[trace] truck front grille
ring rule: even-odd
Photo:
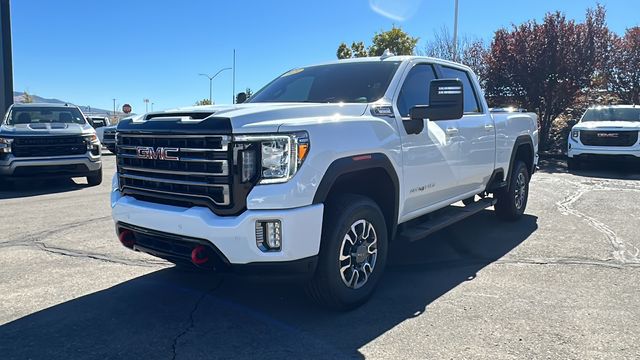
[[[30,136],[28,137],[19,137],[15,138],[12,147],[12,152],[15,157],[42,157],[57,156],[80,155],[87,153],[87,144],[85,139],[81,136]]]
[[[233,175],[232,171],[233,161],[233,149],[229,145],[230,137],[226,135],[160,135],[119,133],[117,140],[117,164],[121,191],[126,194],[141,198],[143,200],[184,206],[203,205],[215,210],[233,208]]]
[[[638,140],[638,131],[607,131],[585,130],[580,130],[580,140],[584,145],[591,146],[612,146],[627,147],[635,145]]]

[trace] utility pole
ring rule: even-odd
[[[113,116],[115,120],[116,114],[116,100],[118,99],[114,98],[113,99]]]
[[[154,109],[153,111],[154,105],[153,101],[151,104],[151,110],[153,113]]]
[[[214,105],[213,104],[212,97],[212,89],[213,79],[217,76],[222,72],[226,70],[230,70],[233,68],[228,67],[227,68],[223,68],[218,71],[215,75],[211,76],[207,74],[203,73],[200,73],[199,76],[204,76],[208,78],[210,83],[209,89],[210,88],[209,94],[209,98],[210,104]]]
[[[12,59],[11,33],[10,14],[10,0],[0,0],[0,118],[3,117],[6,111],[13,103],[13,82]]]
[[[145,98],[146,99],[143,99],[144,104],[145,102],[145,113],[148,113],[148,105],[150,101],[149,99]]]
[[[457,50],[458,42],[457,44],[458,24],[458,4],[459,0],[455,0],[454,19],[453,42],[453,61],[457,61],[457,54],[458,48]]]
[[[237,50],[233,49],[233,71],[232,90],[232,104],[235,104],[235,90],[236,70],[236,51]]]

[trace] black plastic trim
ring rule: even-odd
[[[131,119],[120,121],[117,127],[117,131],[121,131],[131,133],[143,134],[148,133],[154,134],[162,132],[172,135],[200,135],[204,134],[211,135],[229,135],[233,132],[230,118],[218,117],[209,117],[199,121],[191,121],[185,122],[179,117],[173,117],[161,118],[157,117],[150,120],[140,121],[135,121]]]
[[[526,135],[520,135],[516,140],[513,147],[511,154],[508,174],[505,182],[510,183],[510,181],[513,169],[516,154],[519,147],[526,144],[530,146],[530,148],[533,158],[531,159],[532,167],[528,169],[530,176],[534,173],[535,167],[534,161],[535,157],[533,142],[530,136]]]
[[[338,159],[329,166],[322,179],[313,199],[313,204],[317,204],[324,203],[329,196],[332,187],[340,176],[364,170],[374,169],[378,168],[382,169],[388,174],[394,185],[394,197],[393,224],[388,224],[389,234],[395,234],[398,224],[399,202],[400,190],[399,179],[391,162],[385,154],[379,153],[352,156]]]

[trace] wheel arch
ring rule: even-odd
[[[387,224],[388,240],[392,240],[396,232],[398,224],[399,198],[400,186],[397,174],[390,160],[384,153],[373,153],[346,157],[335,160],[328,168],[323,177],[313,198],[313,204],[324,203],[333,196],[348,193],[367,196],[379,205]]]
[[[534,160],[535,156],[535,152],[532,138],[528,135],[521,135],[515,140],[511,155],[510,162],[506,180],[508,184],[510,181],[515,163],[518,160],[522,160],[527,165],[527,169],[530,177],[535,171],[535,164]]]

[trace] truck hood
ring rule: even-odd
[[[368,104],[325,103],[321,104],[311,103],[246,103],[248,104],[204,106],[192,107],[166,111],[167,115],[176,112],[214,112],[213,116],[230,118],[234,133],[269,132],[276,132],[281,125],[303,125],[311,122],[316,123],[343,117],[357,117],[363,115],[367,108]]]
[[[0,126],[0,135],[17,136],[53,135],[51,136],[62,135],[79,135],[95,133],[95,130],[88,124],[83,125],[79,124],[65,123],[35,123],[31,124],[4,125]]]
[[[617,129],[622,130],[640,130],[640,121],[588,121],[584,122],[580,122],[573,127],[573,130],[613,130]]]

